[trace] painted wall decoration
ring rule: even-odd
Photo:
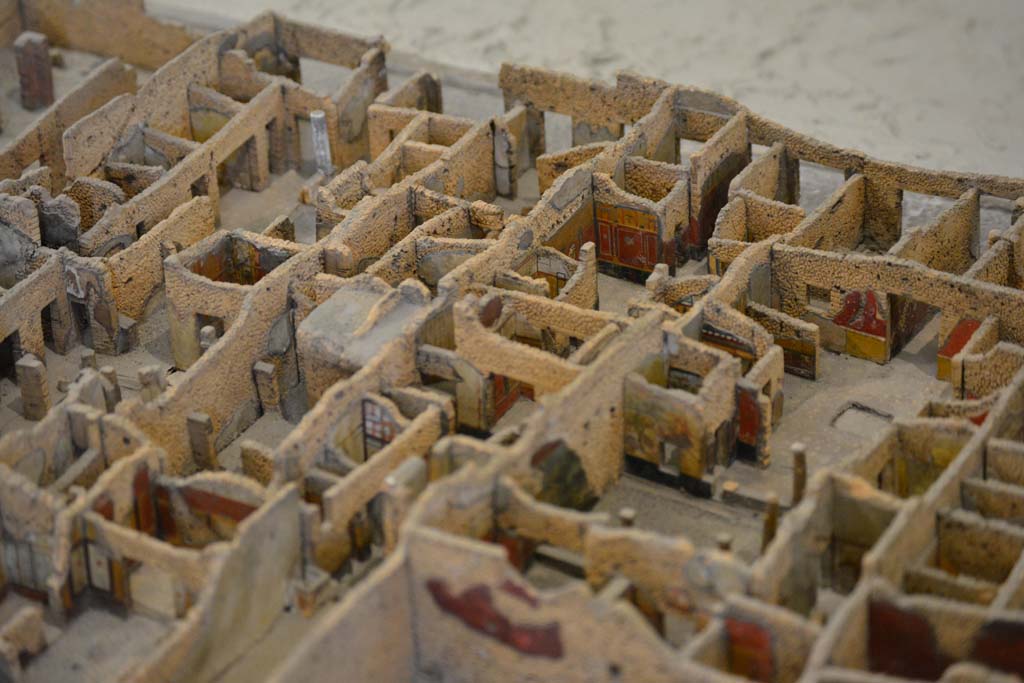
[[[651,272],[660,259],[659,219],[655,214],[628,207],[605,204],[596,202],[598,260],[604,262],[643,271]]]
[[[810,341],[776,335],[773,341],[783,349],[784,365],[786,372],[803,378],[812,380],[816,379],[816,360],[818,349],[817,345]]]
[[[844,294],[842,307],[833,320],[835,324],[846,329],[846,337],[845,352],[850,355],[881,363],[887,362],[889,355],[889,322],[884,315],[879,302],[879,295],[872,290],[852,290]]]
[[[701,327],[701,341],[711,346],[722,349],[742,360],[745,372],[756,358],[755,350],[750,342],[732,333],[706,323]]]
[[[742,459],[750,461],[757,460],[759,442],[763,428],[761,412],[758,403],[758,391],[754,388],[749,388],[737,384],[736,388],[738,429],[737,438],[737,455]]]
[[[515,405],[520,398],[534,399],[534,388],[530,385],[503,375],[494,374],[493,379],[494,413],[494,421],[496,422]]]
[[[891,357],[897,354],[918,334],[937,312],[936,308],[908,297],[898,296],[890,296],[891,324]]]
[[[950,380],[951,359],[964,348],[974,333],[981,325],[980,321],[970,318],[964,318],[958,322],[938,352],[937,363],[937,379]]]
[[[582,201],[578,209],[574,211],[564,224],[551,234],[544,244],[554,248],[572,258],[578,258],[582,246],[586,243],[595,241],[594,216],[593,204],[588,201]]]
[[[363,399],[362,404],[362,416],[365,453],[367,457],[380,450],[392,441],[400,429],[397,423],[383,406],[370,399]]]
[[[490,588],[483,584],[472,586],[457,594],[453,593],[444,579],[429,579],[426,585],[438,608],[456,617],[468,627],[501,642],[525,655],[557,659],[563,657],[563,648],[560,636],[560,628],[557,622],[533,625],[515,623],[500,611],[494,603]]]
[[[548,284],[550,296],[556,297],[571,276],[565,262],[542,251],[536,256],[536,275],[542,277]],[[579,252],[577,244],[573,243],[567,255],[572,258],[578,258]]]

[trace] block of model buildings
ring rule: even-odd
[[[1011,681],[1024,672],[1024,179],[912,167],[818,141],[713,92],[625,73],[611,83],[507,63],[494,80],[416,71],[407,79],[390,74],[384,38],[357,36],[271,14],[209,34],[147,16],[139,2],[1,1],[5,44],[18,63],[18,106],[39,112],[0,154],[0,680],[155,681],[760,681],[764,682]],[[53,83],[51,48],[70,66],[81,53],[105,58],[73,84]],[[472,97],[503,113],[485,120],[465,117]]]

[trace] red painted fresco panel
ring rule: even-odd
[[[539,625],[519,624],[511,621],[494,603],[490,587],[480,584],[471,586],[457,594],[452,593],[444,579],[430,579],[425,584],[439,609],[456,617],[471,629],[496,640],[525,655],[557,659],[563,658],[563,647],[560,637],[560,625],[556,622]]]
[[[730,618],[726,620],[726,628],[729,638],[730,664],[731,672],[752,680],[767,683],[774,680],[774,666],[771,645],[771,635],[765,628],[759,625]]]
[[[215,514],[239,521],[244,519],[255,510],[253,506],[209,492],[187,486],[180,489],[181,494],[192,510],[207,514]]]
[[[739,440],[750,445],[756,445],[761,425],[761,416],[758,406],[757,393],[737,387],[737,392],[739,420],[739,431],[738,436]]]
[[[644,251],[644,235],[639,230],[618,226],[616,232],[616,241],[618,260],[621,264],[637,268],[646,268],[647,264]]]
[[[658,240],[656,234],[648,233],[644,233],[644,244],[645,260],[646,264],[645,268],[649,268],[653,270],[654,265],[658,262]]]
[[[608,223],[599,221],[598,224],[599,239],[598,246],[598,252],[600,257],[606,260],[614,258],[614,230],[612,225]]]
[[[866,334],[885,338],[887,334],[886,322],[880,315],[878,307],[877,296],[873,290],[867,290],[863,292],[854,290],[846,293],[844,297],[843,307],[833,320],[835,324]]]
[[[957,354],[967,343],[975,332],[981,325],[980,321],[968,318],[959,321],[950,334],[938,355],[945,357],[951,357]]]
[[[156,521],[150,483],[149,470],[144,465],[136,472],[133,485],[138,528],[141,532],[152,535],[156,533]]]

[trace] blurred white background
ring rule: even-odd
[[[1024,3],[1020,0],[861,0],[834,2],[827,0],[711,0],[525,0],[263,0],[162,0],[150,4],[165,16],[171,6],[242,21],[267,8],[293,17],[361,34],[383,33],[395,50],[417,54],[431,61],[496,73],[501,61],[518,61],[606,79],[621,69],[718,90],[791,128],[886,159],[948,169],[1024,176]]]

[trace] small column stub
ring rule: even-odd
[[[97,369],[97,360],[95,351],[91,349],[86,349],[82,351],[80,358],[80,368],[84,369],[88,368]]]
[[[802,442],[797,442],[792,444],[791,449],[793,457],[793,480],[792,505],[795,506],[801,502],[805,494],[807,478],[807,470],[806,447]]]
[[[52,73],[53,67],[48,40],[45,35],[32,31],[27,31],[20,34],[15,41],[14,46],[20,85],[20,94],[22,106],[31,111],[47,107],[54,103],[54,89]]]
[[[139,380],[141,387],[141,394],[143,401],[149,402],[155,399],[165,390],[167,385],[164,371],[159,365],[151,365],[139,369],[138,374]]]
[[[779,500],[777,495],[773,493],[767,499],[767,508],[763,524],[762,547],[762,553],[768,547],[775,536],[777,529],[779,513]]]
[[[108,412],[112,412],[114,407],[122,400],[122,395],[118,377],[114,366],[105,365],[99,369],[100,375],[110,384],[109,388],[104,388],[105,400],[108,408]]]
[[[15,363],[17,382],[21,395],[23,414],[26,419],[37,421],[43,419],[49,410],[50,404],[48,377],[45,365],[32,354],[26,354]]]
[[[199,334],[199,343],[202,354],[204,353],[215,344],[218,338],[216,329],[212,326],[207,325],[201,328]]]
[[[325,112],[321,110],[315,110],[310,113],[310,121],[312,132],[313,151],[317,169],[326,178],[331,178],[334,173],[330,143]]]

